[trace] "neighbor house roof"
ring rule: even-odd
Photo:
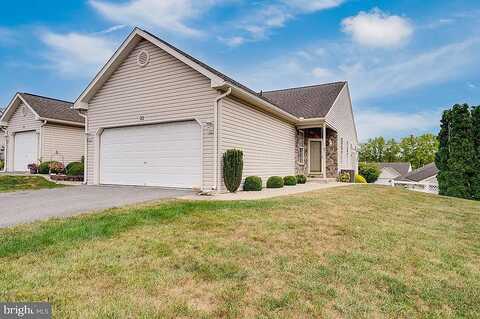
[[[309,118],[321,118],[325,117],[335,102],[346,82],[336,82],[334,83],[330,83],[304,87],[293,88],[262,92],[261,95],[265,97],[272,102],[284,110],[298,117]]]
[[[387,168],[387,167],[393,169],[398,172],[401,176],[403,176],[409,173],[411,169],[411,164],[407,162],[393,162],[391,163],[377,163],[380,169]]]
[[[103,78],[112,72],[110,69],[113,68],[114,62],[121,57],[124,51],[128,51],[130,42],[134,42],[135,36],[140,36],[145,39],[150,40],[160,47],[200,71],[205,75],[211,78],[213,88],[223,88],[225,84],[233,86],[246,93],[255,100],[258,99],[272,111],[277,112],[296,121],[301,117],[305,119],[312,118],[323,118],[328,112],[333,105],[342,88],[346,85],[346,82],[342,82],[282,90],[278,91],[261,92],[257,92],[242,84],[221,72],[181,50],[146,30],[135,28],[122,45],[82,93],[75,103],[75,108],[83,108],[82,103],[89,100],[93,95],[96,90],[97,82],[101,83]]]
[[[33,112],[38,120],[44,120],[68,124],[69,123],[83,125],[85,121],[78,111],[74,110],[72,102],[41,96],[23,92],[19,92],[14,97],[2,114],[0,121],[6,123],[20,103],[26,104]]]
[[[434,162],[428,164],[413,171],[405,175],[400,179],[403,180],[418,182],[431,177],[435,176],[438,172],[438,170]]]

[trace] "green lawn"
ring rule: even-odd
[[[8,301],[43,300],[52,302],[55,318],[332,318],[469,318],[480,317],[480,203],[417,193],[395,188],[369,185],[355,185],[277,199],[247,202],[200,202],[172,201],[153,205],[108,210],[103,213],[61,220],[55,220],[0,230],[0,300]]]
[[[6,175],[4,176],[0,176],[0,192],[11,192],[25,190],[34,190],[48,188],[55,188],[64,187],[63,185],[54,183],[54,182],[46,180],[45,178],[38,176],[20,176]]]

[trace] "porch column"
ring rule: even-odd
[[[326,132],[326,123],[323,123],[322,132],[322,154],[321,152],[322,158],[321,160],[322,164],[322,168],[323,178],[326,178],[326,137],[327,139]]]

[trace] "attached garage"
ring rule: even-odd
[[[183,188],[201,188],[202,182],[202,165],[201,161],[202,155],[201,129],[199,124],[195,121],[178,122],[148,125],[141,125],[104,129],[100,137],[100,152],[99,179],[101,184],[124,185],[155,186]]]
[[[34,131],[28,131],[26,132],[19,132],[14,135],[14,147],[13,151],[14,165],[14,170],[19,172],[27,170],[27,166],[32,163],[36,163],[38,158],[38,134]]]

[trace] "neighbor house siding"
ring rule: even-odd
[[[264,183],[271,176],[278,175],[280,176],[295,175],[295,156],[296,134],[295,126],[231,98],[226,98],[221,102],[219,124],[219,170],[221,170],[222,156],[225,151],[233,148],[242,150],[244,155],[244,164],[243,177],[255,175],[261,177]],[[221,171],[218,171],[220,190],[225,190]]]
[[[337,132],[338,154],[338,169],[357,169],[358,161],[358,141],[350,97],[348,87],[346,84],[341,91],[337,99],[327,115],[326,120],[328,124],[332,125]],[[343,142],[343,149],[342,146],[342,140]]]
[[[30,109],[30,108],[21,103],[16,109],[8,121],[8,125],[7,129],[8,133],[7,158],[7,171],[13,171],[14,139],[14,133],[19,132],[36,130],[39,134],[42,122],[35,119],[35,115]],[[25,110],[25,114],[21,111],[24,106]]]
[[[213,129],[212,124],[214,119],[213,108],[215,98],[220,94],[212,89],[210,80],[148,41],[141,41],[132,51],[92,99],[89,103],[88,116],[88,173],[87,177],[89,185],[96,183],[98,176],[95,171],[97,158],[95,151],[95,141],[98,137],[96,133],[101,128],[117,126],[140,125],[146,123],[152,123],[194,119],[200,122],[202,129],[202,154],[203,187],[210,190],[214,185],[213,168]],[[146,67],[140,67],[136,61],[138,52],[143,49],[147,50],[150,54],[150,62]]]
[[[53,160],[61,162],[66,165],[71,162],[80,161],[84,152],[84,128],[82,127],[67,126],[61,125],[48,124],[42,127],[42,161],[48,161]]]

